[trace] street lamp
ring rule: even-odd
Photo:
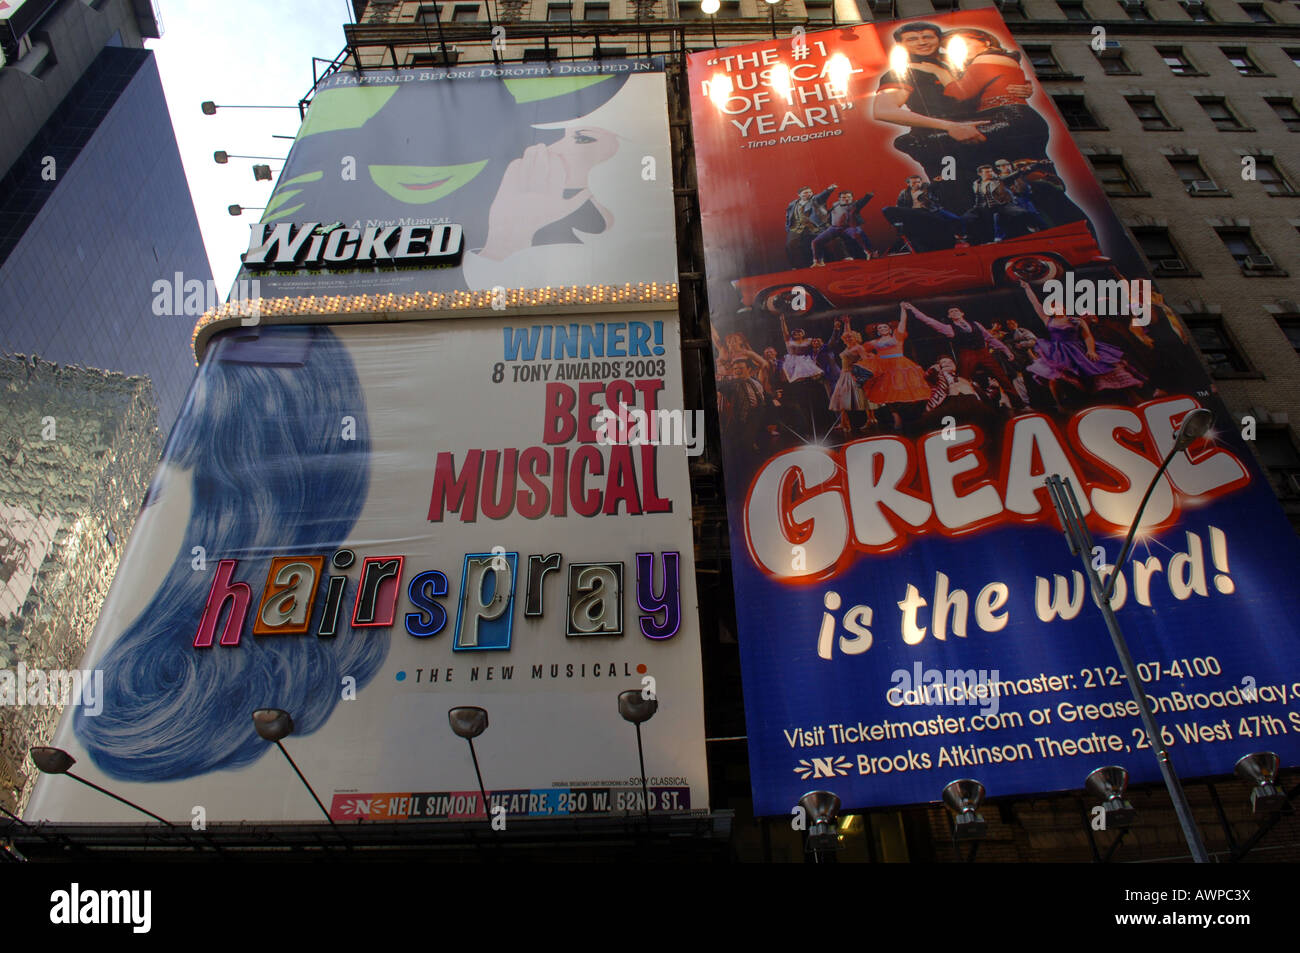
[[[29,752],[32,761],[42,773],[54,775],[65,775],[142,813],[160,822],[171,829],[175,826],[163,818],[128,800],[73,773],[69,768],[76,763],[74,758],[64,750],[51,747],[32,747]]]
[[[1144,510],[1156,484],[1174,457],[1208,432],[1213,422],[1213,413],[1200,407],[1185,416],[1176,434],[1174,443],[1151,480],[1135,516],[1109,582],[1104,585],[1092,562],[1093,541],[1069,480],[1054,474],[1047,478],[1046,484],[1072,554],[1080,557],[1095,602],[1102,613],[1153,751],[1194,861],[1198,863],[1209,863],[1209,857],[1180,781],[1170,758],[1117,618],[1110,604],[1110,600],[1130,549]]]
[[[228,207],[228,211],[231,216],[237,217],[241,215],[243,211],[265,210],[265,207],[250,207],[233,204]]]
[[[1209,432],[1214,420],[1213,412],[1205,408],[1197,408],[1185,416],[1176,434],[1175,442],[1152,479],[1141,502],[1115,566],[1115,572],[1104,590],[1103,599],[1108,600],[1113,593],[1136,533],[1142,515],[1157,482],[1176,454],[1185,450],[1193,443]]]
[[[701,0],[700,7],[701,11],[709,16],[710,20],[713,43],[713,47],[717,48],[716,23],[715,14],[720,10],[720,0]]]

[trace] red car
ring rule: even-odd
[[[1061,276],[1070,268],[1108,264],[1086,222],[1079,221],[996,243],[931,252],[891,255],[875,259],[840,261],[817,267],[744,278],[734,281],[744,308],[765,309],[776,296],[785,297],[793,314],[808,313],[818,310],[864,306],[910,298],[930,297],[1025,281],[1036,285]]]

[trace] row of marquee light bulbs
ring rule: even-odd
[[[291,714],[281,709],[260,709],[253,712],[252,717],[257,734],[266,741],[276,744],[331,825],[337,827],[333,819],[282,743],[295,729]],[[65,775],[142,813],[172,829],[175,825],[158,815],[70,771],[76,760],[67,752],[58,748],[41,746],[30,748],[30,757],[37,768],[44,774]],[[636,727],[646,821],[649,821],[649,799],[640,726],[657,712],[657,697],[649,697],[639,688],[619,693],[618,710],[621,717]],[[474,747],[474,740],[488,728],[488,712],[481,707],[463,706],[448,710],[448,719],[452,732],[468,742],[485,812],[489,803]],[[20,820],[1,807],[13,820]]]
[[[1138,812],[1126,798],[1129,774],[1122,766],[1110,765],[1095,769],[1085,779],[1085,789],[1090,796],[1099,800],[1104,819],[1102,829],[1126,830],[1136,822]],[[1236,776],[1251,783],[1250,801],[1253,814],[1274,814],[1282,811],[1288,806],[1288,797],[1276,784],[1281,764],[1279,756],[1272,752],[1257,752],[1245,756],[1236,762],[1234,769]],[[942,790],[942,801],[953,816],[953,841],[977,841],[987,836],[987,823],[978,810],[986,795],[985,787],[976,779],[959,779],[949,783]],[[842,845],[838,827],[841,805],[838,795],[825,791],[812,791],[802,796],[798,803],[808,820],[807,850],[811,853],[838,850]]]

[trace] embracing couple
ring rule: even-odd
[[[915,22],[901,25],[892,36],[907,56],[891,55],[891,68],[881,77],[874,100],[873,119],[910,127],[910,131],[895,140],[894,146],[920,163],[933,183],[950,184],[967,193],[980,165],[1002,160],[1045,158],[1050,131],[1047,123],[1027,102],[1034,89],[1021,69],[1019,52],[1005,49],[993,34],[977,28],[958,28],[945,33],[933,23]],[[942,175],[948,155],[956,161],[955,177]],[[957,47],[964,44],[964,55],[958,55]],[[968,197],[959,207],[970,204]]]

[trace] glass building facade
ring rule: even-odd
[[[162,278],[173,283],[176,273],[207,283],[211,275],[153,54],[149,50],[110,46],[105,48],[0,183],[0,348],[11,354],[35,355],[49,361],[149,377],[158,400],[158,425],[164,436],[175,419],[195,370],[190,343],[194,316],[154,314],[154,283]]]

